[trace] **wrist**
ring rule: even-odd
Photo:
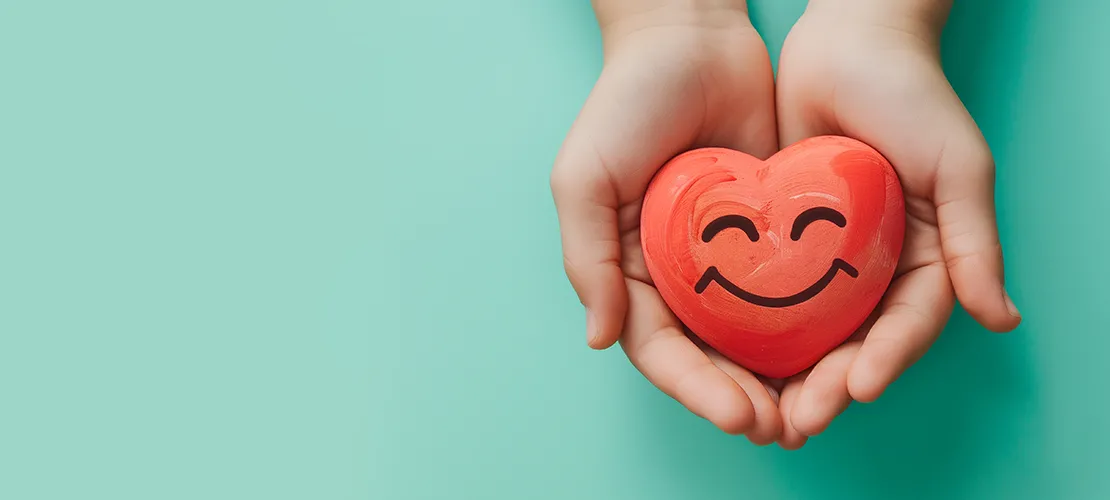
[[[593,5],[604,43],[610,45],[631,37],[637,33],[658,28],[666,28],[680,31],[687,35],[696,37],[702,34],[708,35],[717,32],[751,28],[746,0],[593,0]]]
[[[887,28],[900,31],[932,41],[938,41],[954,0],[809,0],[806,10],[807,16],[820,18],[851,26],[871,26]]]

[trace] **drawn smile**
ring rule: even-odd
[[[703,274],[695,286],[696,293],[701,294],[711,283],[715,282],[725,290],[737,298],[756,305],[771,308],[779,308],[792,306],[809,300],[825,289],[837,275],[838,271],[842,271],[852,278],[857,278],[859,274],[857,270],[844,260],[837,258],[832,263],[828,271],[816,282],[801,292],[785,297],[767,297],[751,293],[737,286],[724,277],[715,266],[709,267]]]

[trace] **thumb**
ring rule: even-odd
[[[588,345],[598,349],[608,348],[621,337],[629,300],[622,263],[635,262],[637,255],[622,255],[622,248],[635,250],[638,244],[622,247],[621,217],[638,216],[638,203],[653,173],[668,159],[690,142],[693,128],[685,125],[702,120],[697,109],[678,98],[694,82],[685,77],[644,78],[640,60],[614,57],[606,66],[569,133],[555,161],[551,176],[551,186],[560,225],[566,274],[586,309]],[[626,231],[639,226],[632,221],[625,220]],[[635,209],[622,211],[622,206]]]
[[[562,239],[565,272],[586,310],[587,343],[593,348],[602,349],[610,347],[620,337],[627,308],[627,291],[621,266],[621,252],[618,219],[618,193],[599,157],[584,137],[572,131],[557,159],[551,175],[551,187],[557,210]]]
[[[1001,332],[1012,330],[1021,322],[1021,316],[1004,288],[1003,256],[996,223],[994,196],[995,164],[988,146],[975,126],[966,124],[948,130],[973,130],[964,136],[974,140],[949,140],[939,159],[935,197],[936,207],[944,257],[958,299],[965,309],[981,324],[992,331]]]

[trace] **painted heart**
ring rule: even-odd
[[[881,154],[860,141],[838,136],[821,136],[800,142],[763,161],[738,151],[716,148],[697,149],[675,157],[656,174],[645,197],[641,218],[641,241],[648,270],[664,301],[692,332],[723,355],[754,372],[774,378],[791,376],[808,368],[854,333],[874,310],[891,281],[902,247],[905,222],[903,194],[894,169]]]

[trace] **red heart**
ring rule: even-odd
[[[895,171],[884,157],[866,144],[845,137],[825,136],[801,141],[764,161],[736,151],[718,148],[697,149],[675,157],[656,174],[647,191],[641,217],[641,241],[648,270],[663,299],[680,319],[697,336],[726,357],[759,374],[776,378],[791,376],[810,367],[859,328],[875,308],[892,279],[902,246],[905,221],[903,195]]]

